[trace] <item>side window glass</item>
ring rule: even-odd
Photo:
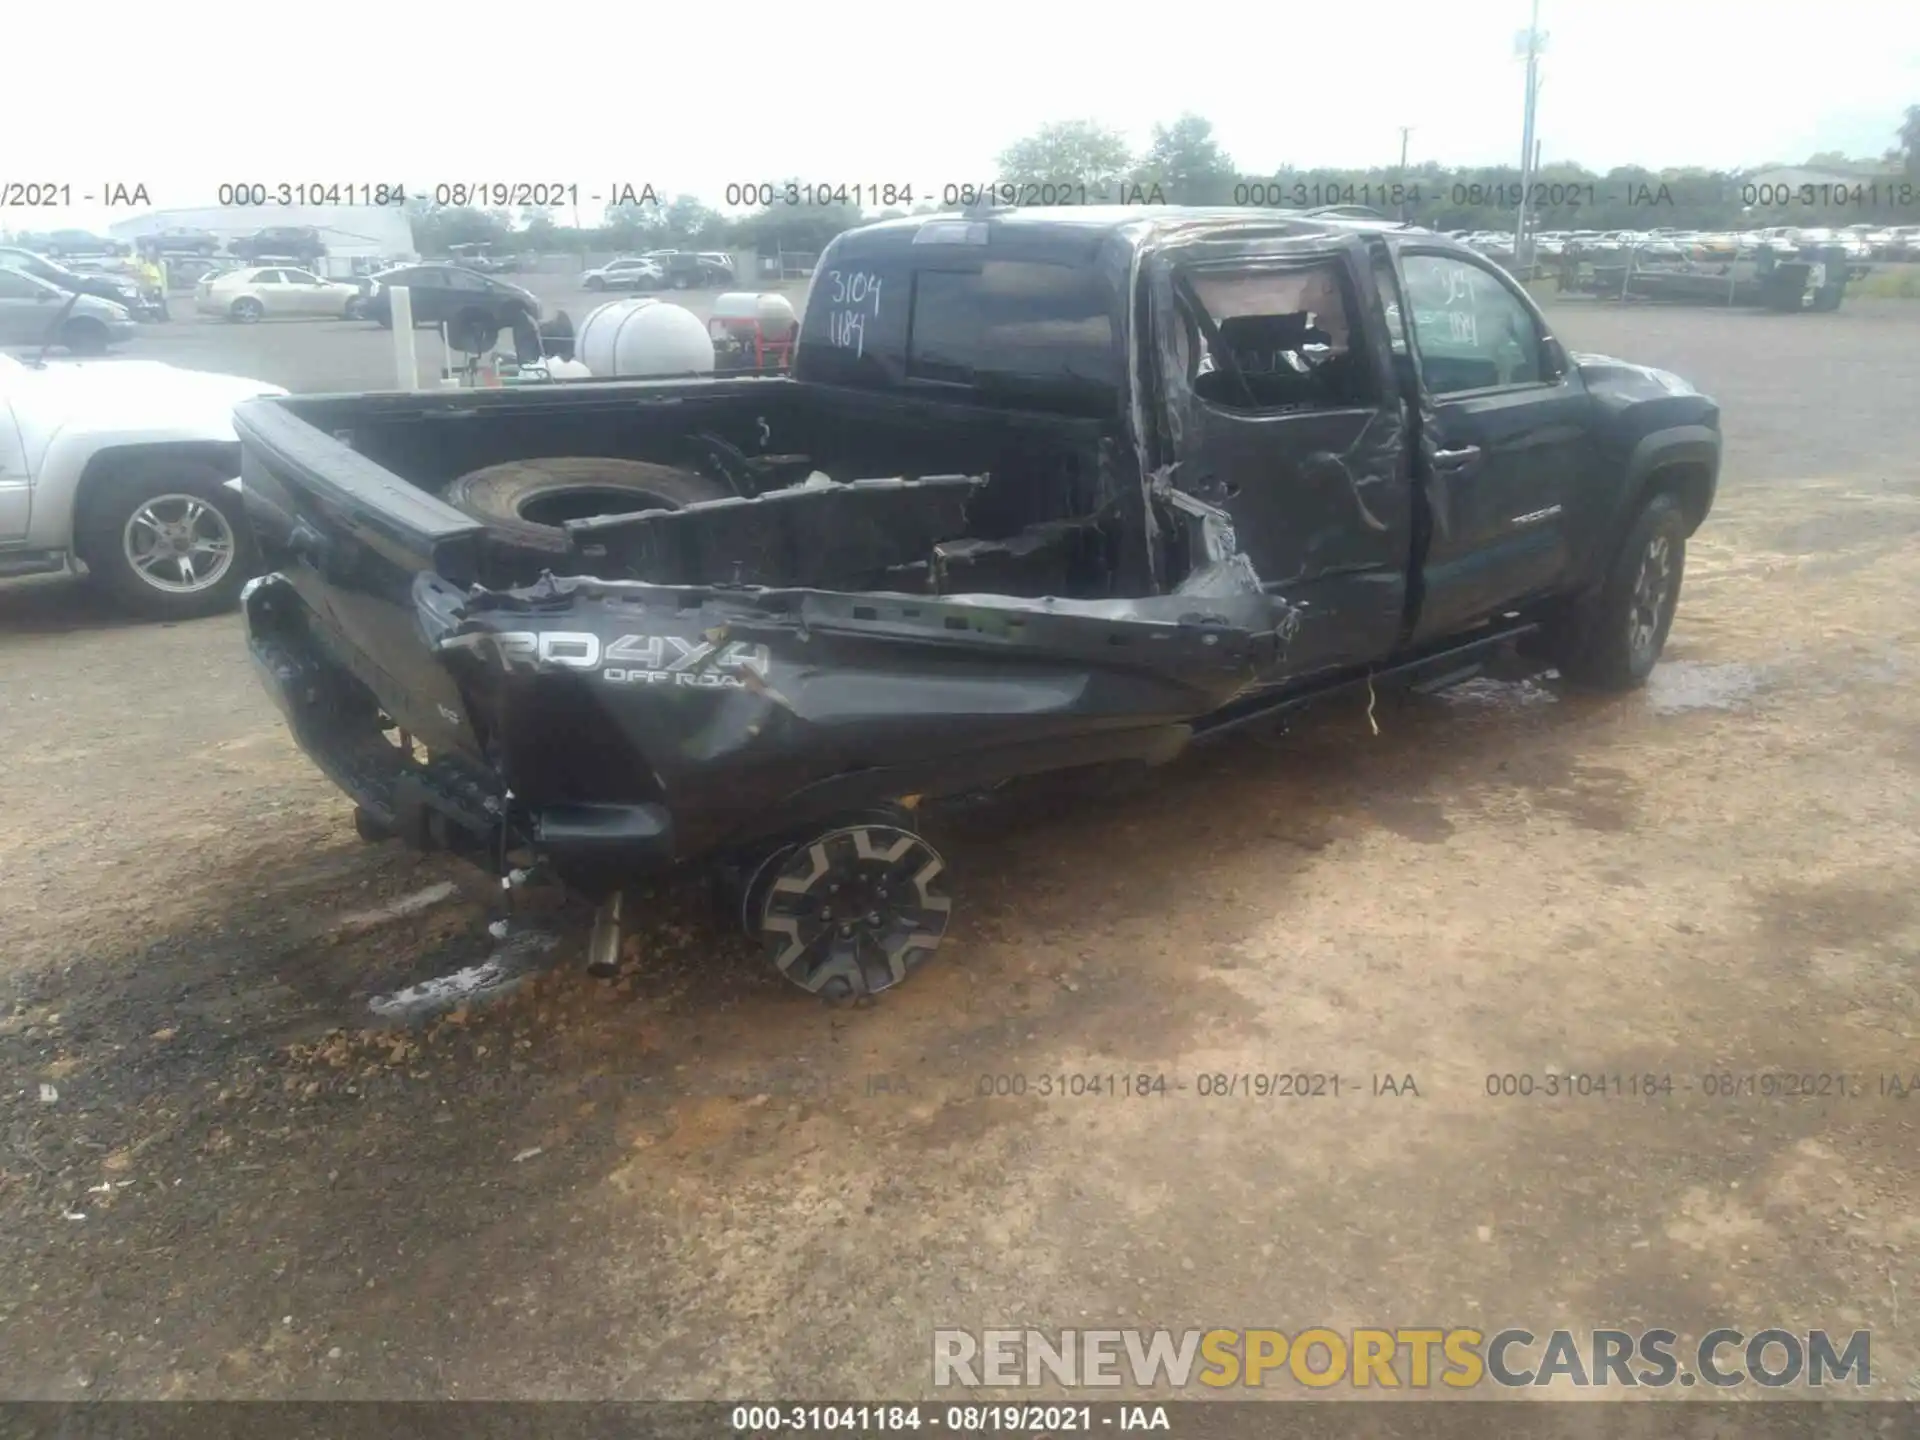
[[[275,269],[263,269],[255,272],[251,282],[257,285],[274,285],[282,283],[282,272]]]
[[[1480,267],[1448,256],[1408,255],[1401,262],[1412,318],[1412,329],[1429,387],[1438,394],[1541,383],[1545,376],[1542,347],[1532,316],[1496,278]]]
[[[1347,408],[1373,401],[1370,372],[1351,355],[1352,307],[1342,267],[1335,260],[1317,264],[1225,270],[1197,269],[1186,274],[1225,355],[1216,354],[1196,316],[1186,349],[1188,378],[1195,396],[1220,409],[1257,412]]]

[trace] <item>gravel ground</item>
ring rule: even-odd
[[[557,964],[503,997],[406,1029],[375,1023],[368,998],[483,956],[486,887],[472,871],[354,840],[344,800],[297,754],[247,669],[234,620],[122,626],[62,586],[0,593],[0,1254],[0,1390],[12,1397],[823,1397],[926,1394],[933,1327],[1458,1325],[1872,1328],[1877,1394],[1920,1395],[1916,1111],[1885,1082],[1916,1083],[1920,881],[1920,409],[1920,313],[1862,304],[1828,317],[1560,306],[1568,343],[1675,368],[1722,400],[1730,446],[1719,507],[1694,544],[1668,659],[1644,694],[1604,701],[1500,679],[1384,710],[1376,738],[1359,706],[1333,705],[1283,736],[1193,755],[1139,793],[950,827],[959,921],[939,959],[873,1008],[833,1011],[784,988],[684,896],[666,892],[613,985],[579,972],[576,916]],[[319,389],[378,383],[385,336],[327,326],[183,326],[143,351]],[[1670,1093],[1490,1099],[1489,1075],[1670,1075]],[[1306,1100],[1202,1097],[1203,1075],[1339,1075],[1341,1092]],[[1166,1095],[1041,1097],[1041,1076],[1165,1075]],[[1845,1075],[1802,1098],[1708,1076]],[[1025,1097],[983,1098],[991,1076],[1027,1078]],[[1418,1094],[1376,1094],[1380,1076],[1413,1077]]]

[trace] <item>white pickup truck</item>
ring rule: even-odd
[[[0,579],[78,570],[137,614],[175,620],[229,608],[254,567],[255,550],[238,494],[240,448],[230,419],[235,405],[246,398],[287,394],[283,386],[145,361],[25,362],[0,354]]]

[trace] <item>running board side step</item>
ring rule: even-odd
[[[1431,694],[1476,677],[1496,653],[1539,630],[1538,623],[1528,622],[1511,626],[1427,653],[1404,657],[1383,669],[1351,669],[1324,676],[1295,687],[1280,687],[1248,696],[1195,723],[1193,741],[1198,744],[1296,711],[1334,695],[1370,685],[1376,692],[1389,690]]]
[[[1477,677],[1485,671],[1485,663],[1475,662],[1417,681],[1406,687],[1414,694],[1431,695]]]

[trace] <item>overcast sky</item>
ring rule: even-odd
[[[960,8],[853,0],[665,6],[580,0],[564,5],[430,6],[398,0],[371,11],[269,7],[200,0],[187,22],[108,26],[96,42],[68,5],[23,5],[9,13],[0,181],[70,182],[76,199],[110,181],[144,182],[156,208],[213,204],[220,182],[551,181],[578,183],[585,199],[620,181],[719,202],[727,182],[802,176],[827,183],[912,183],[918,192],[990,176],[996,152],[1047,121],[1089,118],[1146,143],[1153,125],[1190,109],[1206,116],[1241,169],[1393,163],[1406,124],[1413,158],[1455,164],[1518,162],[1523,70],[1512,49],[1527,20],[1527,0],[1379,0],[1339,4],[1238,0],[1169,5],[977,0]],[[1737,0],[1543,0],[1541,26],[1550,35],[1539,119],[1545,157],[1603,169],[1617,164],[1745,166],[1832,150],[1876,156],[1891,145],[1904,107],[1920,101],[1920,23],[1913,0],[1767,5]],[[2,228],[96,227],[127,216],[79,204],[64,213],[0,214]],[[377,77],[389,55],[400,77],[389,95]],[[675,36],[679,18],[699,19],[697,36]]]

